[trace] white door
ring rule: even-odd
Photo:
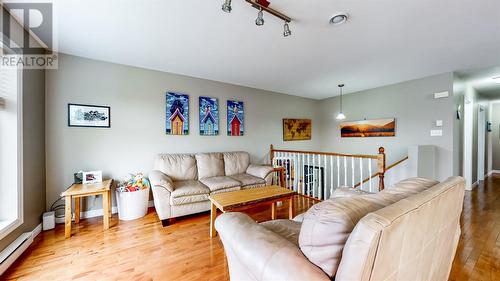
[[[478,122],[477,126],[478,130],[478,145],[477,156],[478,154],[477,161],[478,161],[477,166],[477,170],[478,174],[477,177],[478,181],[480,180],[484,180],[485,170],[484,164],[485,162],[485,131],[486,123],[485,110],[484,106],[480,105],[478,107]]]
[[[466,190],[472,190],[472,160],[473,138],[472,140],[473,132],[473,102],[465,96],[464,105],[464,146],[463,167],[464,175],[466,182],[466,187],[465,185]]]

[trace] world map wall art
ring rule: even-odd
[[[227,100],[227,132],[228,136],[244,136],[244,105],[242,101],[237,101]]]
[[[214,136],[219,134],[219,109],[218,102],[217,98],[206,97],[200,96],[199,99],[199,127],[200,135],[205,136]]]
[[[166,94],[166,135],[187,135],[189,132],[189,96],[187,95],[168,92]]]
[[[311,140],[312,128],[312,119],[283,119],[283,141]]]
[[[348,122],[344,122],[340,124],[341,133],[341,137],[345,138],[346,137],[391,137],[395,136],[395,118],[388,118],[386,119],[379,119],[367,120]]]

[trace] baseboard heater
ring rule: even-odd
[[[3,250],[0,254],[0,276],[7,270],[9,266],[13,264],[18,257],[31,245],[35,237],[40,233],[41,229],[41,225],[39,225],[31,232],[26,232],[22,234],[14,241]]]

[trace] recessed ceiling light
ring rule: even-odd
[[[495,83],[499,83],[500,85],[500,76],[495,77],[491,78],[493,79]]]
[[[340,25],[344,23],[348,20],[349,16],[347,13],[338,13],[334,15],[333,15],[330,20],[330,24],[335,25],[335,26]]]

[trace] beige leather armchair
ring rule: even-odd
[[[355,195],[351,197],[338,197],[326,200],[311,207],[302,217],[302,221],[278,220],[258,224],[245,214],[237,213],[226,213],[219,216],[214,224],[224,245],[228,261],[231,280],[375,280],[447,280],[460,235],[459,219],[461,214],[464,192],[464,179],[459,177],[453,177],[441,183],[424,179],[414,178],[403,181],[377,194]]]

